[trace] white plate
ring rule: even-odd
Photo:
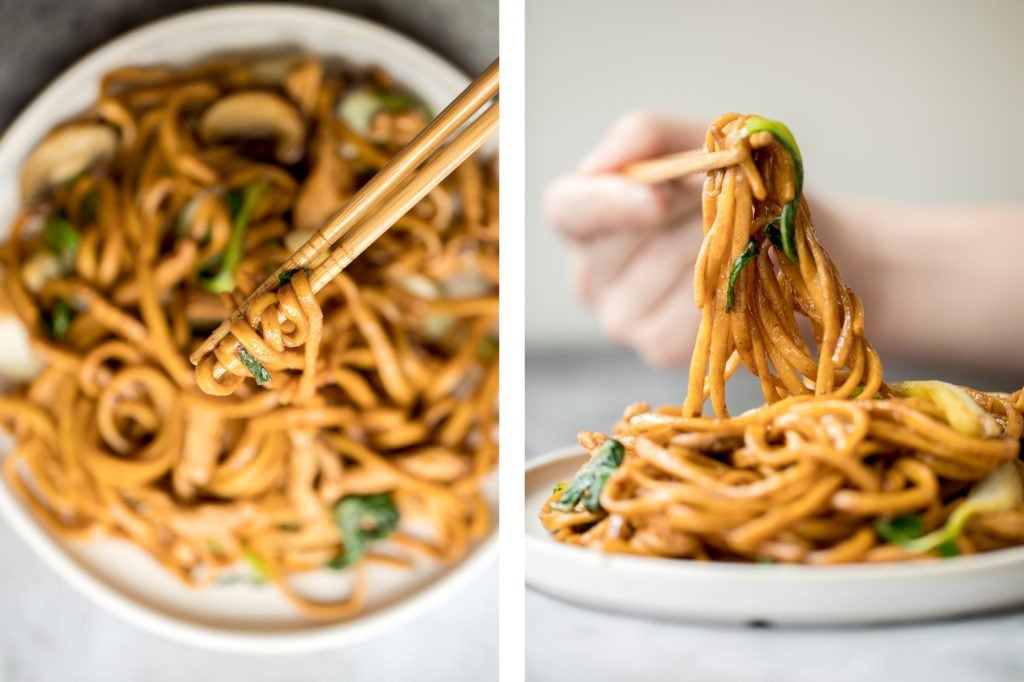
[[[576,445],[528,461],[526,469],[526,580],[531,587],[582,605],[621,612],[672,619],[732,623],[769,623],[787,625],[848,625],[941,618],[1024,605],[1024,547],[972,556],[887,565],[808,566],[711,563],[605,554],[553,541],[538,521],[538,512],[556,483],[571,479],[588,454]]]
[[[193,645],[253,653],[299,652],[345,645],[397,626],[445,599],[492,561],[496,550],[496,530],[455,567],[423,562],[411,571],[371,566],[366,610],[353,620],[332,624],[314,623],[302,617],[273,587],[223,586],[197,590],[183,585],[141,551],[119,540],[82,545],[49,537],[5,484],[0,483],[0,514],[43,561],[86,596],[125,619],[158,634]],[[434,110],[440,110],[469,83],[467,77],[431,51],[379,25],[336,12],[283,5],[239,5],[178,15],[130,32],[90,54],[61,75],[24,110],[0,140],[0,235],[6,232],[18,204],[18,172],[24,158],[52,126],[93,104],[101,75],[114,68],[134,64],[191,62],[220,53],[293,46],[320,55],[343,57],[354,64],[377,63],[418,93]],[[0,324],[1,367],[28,363],[23,331],[7,321]],[[312,596],[338,595],[340,576],[323,573],[305,578],[302,584]],[[497,488],[492,480],[487,494],[496,519]]]

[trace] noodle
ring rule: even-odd
[[[33,349],[49,366],[26,386],[12,388],[0,401],[0,422],[15,440],[3,463],[5,479],[52,533],[82,539],[113,537],[129,539],[191,586],[248,576],[271,581],[310,618],[336,620],[357,614],[364,603],[368,561],[407,568],[417,554],[444,563],[459,560],[492,524],[480,485],[497,461],[497,185],[494,165],[474,157],[434,190],[331,284],[314,293],[306,272],[298,271],[277,292],[259,298],[232,330],[248,355],[215,354],[228,372],[218,380],[190,366],[188,357],[249,292],[330,217],[428,121],[426,107],[377,68],[360,74],[310,57],[287,56],[255,60],[226,59],[186,69],[124,68],[104,77],[95,109],[55,130],[26,161],[22,186],[25,203],[2,250],[6,301],[28,329]],[[351,594],[327,604],[302,595],[289,584],[290,575],[327,566],[353,570]]]
[[[939,382],[884,383],[880,358],[864,335],[864,310],[817,239],[802,192],[802,159],[790,132],[781,124],[758,117],[726,114],[709,127],[706,151],[741,150],[739,164],[708,173],[703,192],[704,238],[695,267],[694,293],[701,315],[684,404],[651,410],[647,404],[630,405],[610,435],[581,431],[579,441],[593,456],[572,482],[558,486],[541,510],[541,521],[557,540],[603,551],[706,560],[821,564],[905,560],[928,556],[975,553],[1024,544],[1024,465],[1018,461],[1024,409],[1024,392],[988,394]],[[766,405],[730,418],[725,401],[725,382],[740,363],[759,378]],[[809,343],[800,318],[805,319],[814,344]],[[708,398],[715,417],[702,414]]]

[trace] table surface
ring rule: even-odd
[[[404,626],[372,640],[335,651],[299,656],[251,657],[198,650],[154,637],[113,617],[75,592],[37,559],[4,524],[0,524],[0,679],[4,682],[169,682],[231,679],[256,682],[340,680],[416,680],[476,681],[497,679],[497,569],[492,567],[444,605]],[[0,0],[0,125],[6,126],[35,93],[79,57],[120,33],[171,13],[219,3],[196,0],[30,0]],[[470,73],[483,69],[497,54],[497,1],[487,0],[359,0],[324,2],[304,0],[305,4],[333,7],[378,21],[416,38]]]
[[[999,682],[1024,679],[1024,612],[912,625],[847,628],[764,628],[677,623],[608,613],[578,607],[529,589],[526,604],[527,678],[532,682],[579,680],[643,680],[730,681],[851,682],[877,679],[906,681],[953,682],[973,681]],[[685,373],[651,370],[626,352],[578,351],[572,353],[528,352],[526,393],[527,457],[574,443],[578,429],[606,430],[629,403],[644,400],[654,405],[681,402],[685,388]],[[934,377],[994,390],[1022,383],[1020,379],[888,364],[885,371],[892,379]],[[761,403],[758,384],[743,373],[738,373],[727,387],[729,403],[739,411]]]

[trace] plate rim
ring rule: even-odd
[[[237,653],[271,655],[303,653],[347,646],[368,639],[412,620],[444,602],[492,564],[497,553],[498,519],[486,537],[479,541],[462,560],[425,584],[420,590],[396,602],[351,619],[307,629],[287,631],[252,631],[201,623],[167,613],[128,596],[83,567],[60,546],[60,542],[38,522],[13,490],[0,480],[0,515],[18,538],[49,568],[89,601],[138,628],[176,642],[207,649]],[[0,135],[0,156],[42,112],[59,89],[84,77],[96,62],[121,59],[121,63],[130,63],[130,54],[161,31],[184,31],[191,25],[244,19],[248,22],[323,22],[344,30],[364,32],[388,43],[396,58],[426,61],[430,70],[436,71],[438,82],[460,88],[470,81],[464,72],[430,48],[385,25],[342,11],[300,4],[270,3],[240,3],[189,10],[168,15],[125,31],[89,51],[62,70],[31,98]],[[218,51],[214,45],[205,52],[197,50],[197,58]],[[280,45],[284,42],[263,42],[253,47]]]
[[[582,562],[591,570],[654,573],[683,580],[695,577],[726,580],[762,580],[766,583],[805,581],[811,579],[822,582],[873,581],[882,577],[894,580],[913,580],[938,576],[949,577],[964,573],[1001,568],[1018,564],[1024,569],[1024,546],[971,555],[939,559],[877,564],[844,564],[817,566],[785,564],[762,565],[751,563],[702,562],[656,557],[644,557],[604,553],[558,542],[545,535],[530,531],[527,524],[526,538],[526,583],[536,586],[535,576],[531,581],[530,552],[539,552],[568,561]],[[582,446],[570,444],[527,459],[524,478],[524,503],[533,493],[526,480],[539,470],[574,459],[581,459],[589,455]],[[525,508],[526,518],[535,517],[538,510]]]

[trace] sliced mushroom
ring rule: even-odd
[[[256,59],[250,65],[249,73],[252,82],[262,86],[279,88],[285,81],[288,76],[300,61],[300,57],[293,54],[267,56]]]
[[[10,382],[23,383],[33,378],[45,367],[45,363],[32,353],[29,335],[24,325],[15,315],[6,314],[0,316],[0,335],[4,340],[4,351],[0,356],[0,378],[3,384]],[[4,387],[9,388],[9,384]]]
[[[470,263],[465,269],[452,275],[441,282],[442,291],[445,298],[454,299],[472,298],[486,295],[492,291],[492,286],[474,264]]]
[[[66,126],[52,132],[33,150],[24,163],[21,178],[21,189],[23,201],[28,204],[34,204],[43,198],[51,189],[93,166],[110,160],[118,149],[118,136],[113,128],[103,123],[81,122]]]
[[[21,275],[24,285],[30,292],[38,294],[48,282],[62,277],[66,272],[66,267],[58,256],[49,251],[40,250],[36,252],[25,261],[21,269]]]
[[[413,272],[400,274],[394,277],[398,284],[412,295],[425,300],[435,300],[441,297],[441,290],[439,285],[433,280],[420,273]]]
[[[296,229],[305,232],[313,232],[322,227],[328,218],[341,208],[344,202],[342,187],[348,183],[346,169],[337,154],[337,143],[330,131],[330,127],[321,125],[316,134],[313,168],[297,194],[293,214],[293,224]]]
[[[249,138],[273,138],[276,142],[275,155],[281,162],[290,164],[299,160],[304,153],[305,122],[298,110],[283,98],[270,92],[256,91],[246,91],[227,96],[213,104],[203,115],[199,124],[199,135],[206,142],[217,142],[228,139]]]
[[[313,59],[307,59],[296,65],[286,77],[284,85],[285,91],[292,100],[306,116],[310,115],[317,104],[317,100],[323,81],[323,67],[319,60]]]

